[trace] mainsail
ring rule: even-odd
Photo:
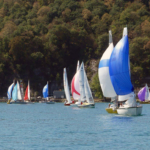
[[[94,101],[91,91],[88,81],[87,76],[85,70],[84,71],[84,83],[85,93],[86,99],[88,103],[92,103],[93,105]],[[84,68],[83,67],[83,69],[84,69]]]
[[[85,91],[84,87],[85,89],[84,84],[84,66],[83,61],[82,63],[79,70],[79,78],[80,92],[80,97],[81,101],[85,101],[86,100]]]
[[[68,81],[67,77],[66,68],[64,68],[63,78],[64,82],[64,87],[65,93],[68,103],[71,103],[70,93],[69,90]]]
[[[22,98],[20,88],[19,82],[17,80],[17,94],[18,100],[22,100]]]

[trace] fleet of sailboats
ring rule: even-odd
[[[100,60],[98,68],[98,75],[101,87],[104,97],[112,99],[110,100],[114,103],[108,106],[110,107],[105,109],[109,113],[116,113],[120,115],[141,115],[142,111],[142,106],[137,104],[134,91],[134,88],[131,82],[130,65],[129,50],[129,46],[127,26],[123,30],[123,35],[119,42],[118,42],[114,48],[111,31],[109,31],[109,43],[108,47],[104,52]],[[81,66],[78,60],[76,72],[72,80],[71,85],[71,90],[73,101],[71,99],[70,93],[67,76],[66,68],[64,68],[63,75],[64,89],[66,97],[66,101],[64,105],[67,106],[90,107],[94,107],[95,105],[91,90],[89,84],[86,73],[84,68],[84,64],[82,61]],[[8,103],[20,103],[24,104],[30,101],[30,86],[28,80],[28,85],[25,92],[24,100],[21,93],[20,86],[19,82],[17,80],[17,84],[13,83],[8,87],[7,97],[8,95]],[[150,98],[149,89],[147,85],[141,89],[138,94],[139,99],[144,103],[150,103]],[[48,81],[43,90],[43,96],[46,100],[47,103],[55,103],[49,100],[48,93]]]
[[[23,99],[22,94],[21,96],[21,91],[19,82],[17,80],[17,82],[12,91],[12,98],[9,103],[12,104],[27,104]]]

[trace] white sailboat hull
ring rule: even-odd
[[[95,106],[95,104],[93,103],[83,103],[81,106],[81,104],[77,106],[80,108],[94,108]]]
[[[141,115],[142,111],[142,106],[136,106],[138,107],[133,107],[119,108],[118,107],[117,112],[119,115],[128,116],[136,116]]]
[[[80,102],[75,102],[74,104],[70,104],[70,106],[75,107],[76,107],[82,103]]]

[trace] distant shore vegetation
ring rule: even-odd
[[[32,87],[38,91],[43,84],[48,80],[54,80],[61,84],[62,80],[63,68],[66,66],[69,80],[71,81],[76,69],[77,60],[84,61],[87,66],[89,66],[91,60],[96,60],[98,62],[108,45],[108,31],[112,29],[113,41],[114,45],[119,41],[122,36],[123,27],[128,26],[128,34],[130,46],[130,50],[131,72],[135,85],[139,85],[142,79],[150,75],[150,2],[146,0],[0,0],[0,90],[0,94],[6,93],[8,87],[13,79],[22,79],[26,82],[29,78],[33,83]],[[97,81],[93,74],[97,74],[97,71],[90,71],[93,69],[88,67],[87,74],[93,88],[95,88],[92,82]],[[97,93],[100,98],[101,93]]]

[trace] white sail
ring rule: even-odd
[[[145,98],[145,102],[147,100],[149,100],[149,89],[146,83],[146,87],[145,85],[146,89]]]
[[[30,84],[28,80],[28,98],[30,101]]]
[[[116,97],[117,95],[115,91],[110,78],[109,69],[109,60],[114,47],[113,44],[114,43],[110,43],[108,48],[105,51],[100,60],[99,64],[98,75],[101,87],[104,97]],[[109,31],[110,36],[109,37],[110,40],[108,41],[112,41],[112,34],[110,34],[111,32]]]
[[[86,99],[88,103],[92,103],[93,105],[94,101],[91,91],[87,78],[87,76],[85,70],[84,71],[84,81],[85,93]]]
[[[66,68],[64,68],[63,81],[64,79],[64,87],[65,93],[68,103],[71,103],[70,93],[69,90],[68,81],[67,77]]]
[[[19,82],[17,80],[17,93],[18,97],[17,95],[18,99],[18,100],[22,100],[22,98],[20,88]]]
[[[79,77],[80,91],[80,97],[81,101],[85,101],[86,99],[84,85],[84,66],[83,61],[82,63],[79,70]]]

